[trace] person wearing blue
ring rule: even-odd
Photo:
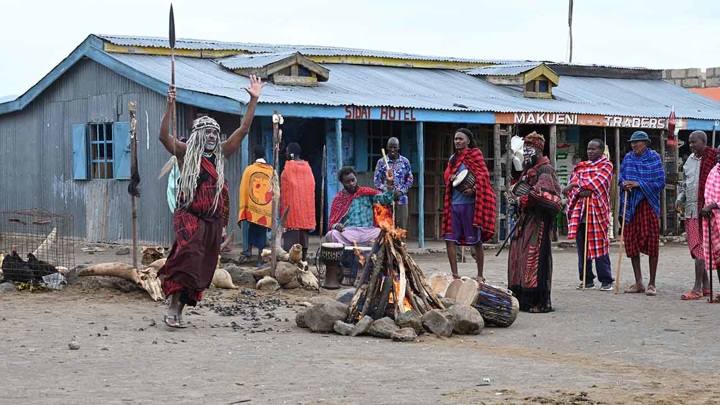
[[[408,212],[408,191],[412,187],[414,180],[410,163],[408,159],[399,153],[400,147],[398,138],[392,137],[387,141],[387,155],[393,178],[393,189],[395,202],[394,206],[395,226],[407,230]],[[388,165],[384,159],[380,158],[377,162],[374,177],[374,183],[377,189],[383,191],[388,191],[386,187],[386,173],[388,169]]]
[[[624,292],[627,293],[644,293],[651,296],[657,295],[656,285],[656,275],[659,256],[660,219],[660,195],[665,185],[665,175],[662,160],[659,154],[648,147],[650,140],[646,132],[637,131],[632,134],[630,140],[632,151],[626,154],[620,166],[619,185],[623,190],[620,206],[625,208],[625,201],[627,197],[627,204],[623,222],[623,236],[627,255],[631,260],[635,278],[635,283]],[[640,252],[649,256],[649,267],[650,274],[647,289],[643,283],[640,259]]]

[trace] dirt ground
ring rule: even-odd
[[[298,291],[262,295],[252,290],[209,290],[202,305],[188,313],[189,329],[172,331],[161,324],[165,304],[152,302],[143,292],[125,293],[109,289],[91,290],[73,287],[57,292],[21,292],[0,294],[0,378],[0,403],[27,404],[147,404],[156,403],[259,404],[378,403],[409,404],[439,403],[644,404],[693,404],[720,403],[719,376],[715,369],[720,353],[717,336],[720,307],[703,301],[687,302],[678,299],[692,284],[692,265],[686,245],[662,246],[656,297],[574,289],[578,282],[575,249],[554,250],[553,303],[556,311],[548,314],[521,314],[510,328],[486,328],[480,335],[440,338],[426,334],[413,343],[398,343],[366,336],[353,338],[336,335],[313,334],[294,325],[295,314],[313,293]],[[486,251],[486,278],[493,284],[505,285],[507,252],[495,257],[495,251]],[[444,253],[414,256],[426,273],[448,269]],[[129,256],[116,256],[111,250],[90,255],[78,253],[76,262],[130,261]],[[623,287],[632,279],[629,259],[623,259]],[[460,265],[460,274],[474,275],[473,259]],[[75,337],[80,350],[69,350],[68,343]],[[610,256],[615,264],[618,252],[613,248]],[[642,259],[647,278],[647,259]]]

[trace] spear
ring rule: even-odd
[[[174,88],[175,84],[175,56],[174,52],[176,39],[175,32],[175,28],[173,7],[171,2],[169,16],[169,43],[171,51],[171,84]],[[175,101],[173,101],[171,121],[171,135],[174,139],[173,140],[173,155],[175,155],[175,146],[177,127],[177,122]]]
[[[136,270],[138,268],[137,261],[138,244],[137,209],[136,197],[140,197],[140,191],[138,187],[140,180],[137,161],[137,148],[136,125],[136,107],[134,102],[129,102],[130,126],[130,133],[131,153],[132,157],[131,162],[131,181],[128,187],[128,191],[131,196],[132,224],[132,242],[133,246],[132,255],[133,266]]]

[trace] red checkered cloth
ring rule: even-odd
[[[704,257],[706,264],[706,269],[711,270],[720,264],[720,214],[715,210],[713,216],[709,219],[702,218],[702,228]],[[720,166],[715,165],[709,173],[705,186],[704,197],[706,205],[717,204],[720,206]],[[712,221],[712,237],[710,238],[710,230],[708,226]],[[710,248],[712,245],[712,253]],[[698,209],[702,208],[700,205]]]
[[[627,257],[632,257],[643,253],[651,257],[655,257],[659,256],[659,248],[660,228],[659,219],[655,212],[646,199],[642,199],[638,205],[635,213],[631,221],[625,223],[623,231],[623,236]]]
[[[450,159],[444,173],[444,179],[446,186],[444,203],[442,235],[452,234],[451,219],[451,205],[453,186],[450,177],[455,174],[462,163],[464,163],[468,170],[473,173],[475,180],[475,190],[474,217],[473,226],[480,228],[482,232],[483,243],[493,238],[495,231],[496,204],[495,193],[490,183],[490,177],[489,172],[484,162],[484,158],[482,152],[477,148],[465,148],[454,159]],[[461,244],[466,243],[462,239]]]
[[[575,188],[568,194],[566,211],[568,220],[568,239],[576,238],[579,222],[586,219],[585,207],[589,204],[587,219],[587,259],[593,259],[605,256],[609,253],[609,239],[608,234],[610,219],[610,191],[613,169],[613,164],[605,156],[593,161],[584,161],[577,164],[568,182],[578,184],[580,188]],[[581,190],[592,190],[592,196],[584,198],[578,195]]]
[[[697,199],[698,203],[698,210],[701,210],[705,204],[705,196],[704,196],[707,178],[712,168],[716,166],[716,162],[718,150],[710,147],[706,147],[702,154],[701,158]]]
[[[686,237],[689,250],[692,258],[695,259],[704,259],[703,241],[702,243],[701,231],[698,218],[686,218],[685,223]]]

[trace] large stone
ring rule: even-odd
[[[423,315],[422,320],[423,326],[429,331],[439,336],[446,337],[451,336],[456,324],[455,316],[448,311],[450,310],[445,310],[433,309]]]
[[[387,338],[391,338],[392,333],[396,331],[398,327],[392,319],[388,317],[384,317],[373,322],[371,326],[368,330],[369,334],[376,337]]]
[[[336,300],[345,304],[350,304],[355,294],[356,290],[355,288],[347,288],[345,289],[339,290],[335,298]]]
[[[305,308],[305,309],[300,310],[296,315],[295,321],[297,326],[303,328],[308,328],[308,326],[305,320],[305,316],[309,308]]]
[[[250,274],[243,268],[233,264],[227,264],[223,267],[230,275],[234,284],[239,285],[255,285],[256,281],[254,277]]]
[[[348,306],[339,302],[332,300],[326,302],[314,305],[304,314],[304,320],[310,330],[314,332],[326,333],[334,331],[334,325],[337,320],[344,321],[347,315]]]
[[[401,328],[395,331],[391,335],[391,339],[395,341],[399,341],[403,342],[414,341],[418,336],[413,328],[407,327],[409,328]]]
[[[0,293],[6,293],[13,292],[17,292],[17,289],[16,289],[14,284],[9,282],[5,282],[5,283],[0,284]]]
[[[471,306],[458,304],[453,306],[446,311],[455,316],[456,324],[452,333],[464,335],[476,335],[480,333],[484,327],[484,320],[478,311]]]
[[[447,309],[456,304],[456,302],[454,299],[450,298],[440,298],[440,301],[446,309]]]
[[[401,328],[412,328],[417,335],[424,333],[424,329],[421,316],[415,311],[407,311],[398,315],[395,320],[396,324]]]
[[[365,315],[356,323],[350,335],[351,336],[356,336],[364,334],[368,331],[374,322],[374,320],[372,317]]]
[[[334,324],[334,331],[339,334],[342,335],[346,336],[351,334],[353,330],[355,325],[347,323],[346,323],[340,320],[336,320]]]
[[[328,302],[335,301],[331,298],[323,295],[318,295],[313,297],[312,297],[307,301],[310,303],[314,305]]]

